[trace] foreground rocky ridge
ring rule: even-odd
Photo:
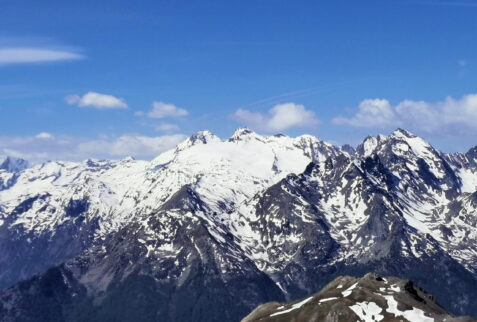
[[[438,304],[432,296],[411,281],[392,277],[384,278],[374,274],[368,274],[361,278],[346,276],[337,278],[324,287],[320,292],[306,298],[287,303],[272,302],[260,305],[241,322],[265,321],[274,322],[284,321],[291,322],[352,322],[356,321],[373,322],[405,321],[412,322],[432,322],[436,321],[459,322],[473,322],[477,320],[470,317],[456,317],[449,313]]]
[[[477,243],[476,217],[477,156],[473,148],[466,154],[447,155],[436,150],[423,140],[401,129],[388,136],[369,137],[354,151],[336,147],[309,136],[294,138],[279,136],[265,137],[241,128],[228,140],[221,140],[209,132],[201,132],[150,162],[127,159],[115,162],[90,160],[83,163],[52,162],[16,173],[0,171],[0,214],[2,222],[0,229],[0,280],[2,287],[17,284],[0,292],[0,315],[6,321],[82,321],[135,320],[208,321],[239,320],[260,303],[306,297],[341,274],[361,276],[370,271],[411,279],[432,293],[445,308],[454,314],[477,316]],[[434,276],[446,277],[436,283]]]

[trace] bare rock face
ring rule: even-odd
[[[271,302],[261,305],[241,321],[244,322],[262,321],[313,322],[350,322],[361,321],[370,322],[379,321],[383,322],[394,321],[425,322],[441,321],[456,322],[471,322],[477,320],[469,317],[456,317],[449,313],[436,302],[433,296],[429,294],[411,281],[392,277],[382,277],[370,273],[361,278],[346,276],[338,277],[326,286],[319,292],[309,297],[286,303]]]

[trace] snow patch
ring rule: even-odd
[[[337,297],[332,297],[330,298],[320,299],[319,302],[320,303],[326,302],[338,299]]]
[[[411,322],[434,322],[434,319],[426,316],[422,310],[415,308],[411,310],[401,311],[398,308],[398,303],[391,294],[386,296],[382,296],[386,299],[388,307],[386,311],[393,314],[397,317],[401,316]]]
[[[383,312],[382,311],[382,308],[377,305],[376,303],[372,302],[368,302],[364,301],[366,302],[359,302],[349,307],[355,314],[359,316],[359,318],[365,322],[375,322],[380,321],[385,317],[379,313]]]
[[[284,314],[292,311],[298,309],[307,303],[314,298],[312,297],[308,297],[310,298],[306,298],[306,299],[292,305],[292,307],[286,310],[279,312],[274,313],[269,316],[274,316]],[[283,306],[282,307],[283,309]]]
[[[356,288],[357,284],[356,282],[355,284],[354,284],[350,287],[341,293],[344,295],[342,296],[345,297],[349,296],[352,292],[352,290]]]

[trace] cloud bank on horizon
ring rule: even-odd
[[[432,102],[408,100],[404,100],[393,107],[387,99],[365,99],[359,105],[355,114],[350,117],[345,117],[339,116],[332,119],[332,123],[339,125],[347,125],[355,127],[361,127],[382,130],[386,130],[398,127],[403,127],[412,130],[417,130],[432,134],[445,133],[450,130],[454,131],[459,128],[462,131],[469,131],[472,133],[477,133],[477,94],[469,94],[457,99],[448,96],[444,101],[438,102]]]
[[[55,135],[45,132],[30,136],[0,136],[0,156],[2,155],[25,159],[33,163],[38,163],[50,160],[64,160],[79,161],[91,158],[108,159],[119,159],[128,156],[132,156],[139,159],[151,159],[163,152],[175,147],[179,143],[186,139],[186,136],[182,134],[174,134],[151,137],[138,134],[125,134],[118,137],[111,137],[103,136],[93,139],[88,139],[65,135]]]
[[[114,137],[102,136],[92,139],[81,138],[64,134],[59,135],[43,132],[29,136],[0,136],[0,155],[7,155],[24,158],[34,162],[49,160],[80,160],[93,157],[117,159],[127,156],[143,159],[150,159],[174,147],[189,136],[180,132],[180,127],[175,123],[162,122],[154,125],[156,130],[167,134],[156,136],[149,136],[136,133],[129,133]],[[399,127],[432,135],[445,135],[445,133],[460,131],[477,134],[477,94],[467,94],[458,99],[448,97],[439,102],[405,100],[393,106],[387,99],[364,99],[351,113],[350,117],[335,116],[328,122],[335,126],[390,131]],[[239,125],[247,127],[260,133],[272,134],[293,129],[307,129],[319,127],[323,122],[319,120],[315,112],[300,104],[289,102],[274,105],[265,113],[239,108],[229,117]],[[124,100],[111,95],[89,92],[81,96],[79,95],[67,96],[65,99],[68,104],[99,109],[127,109],[128,106]],[[133,114],[157,120],[180,118],[188,116],[188,111],[173,104],[155,101],[148,112],[137,111]]]

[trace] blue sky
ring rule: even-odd
[[[445,151],[464,151],[477,144],[477,18],[477,3],[472,1],[268,1],[264,0],[248,1],[39,1],[7,0],[0,3],[0,153],[26,157],[34,160],[97,157],[118,158],[128,154],[141,158],[150,158],[198,130],[208,129],[224,138],[229,137],[238,126],[248,126],[260,133],[285,133],[293,136],[308,133],[337,144],[350,143],[356,145],[368,134],[388,133],[398,127],[409,129]]]

